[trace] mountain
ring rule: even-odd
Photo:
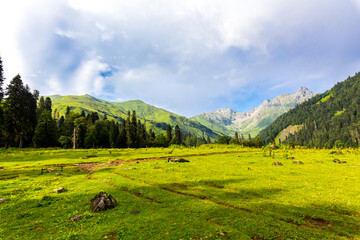
[[[288,112],[282,115],[266,128],[258,134],[268,144],[273,138],[278,139],[282,137],[283,141],[289,143],[291,142],[310,147],[340,147],[345,146],[347,147],[358,146],[360,141],[360,73],[357,73],[356,75],[336,84],[333,88],[304,102]],[[292,133],[290,133],[284,138],[282,135],[288,127],[295,129]]]
[[[219,134],[226,135],[233,135],[235,131],[244,134],[251,134],[253,137],[263,129],[272,123],[277,117],[293,108],[297,105],[316,95],[316,94],[310,91],[306,87],[301,87],[296,93],[292,94],[287,93],[279,96],[271,100],[267,99],[263,101],[261,105],[247,112],[243,113],[237,112],[231,109],[218,109],[209,113],[203,113],[193,117],[190,119],[195,120]]]
[[[112,102],[93,97],[89,95],[74,96],[74,95],[63,96],[57,95],[53,95],[49,96],[52,100],[52,106],[53,112],[59,113],[60,116],[65,114],[68,105],[72,111],[80,112],[83,110],[87,113],[94,112],[98,112],[101,118],[106,114],[109,119],[113,119],[116,121],[121,121],[122,119],[126,119],[128,110],[129,111],[135,110],[138,118],[143,121],[146,121],[147,128],[151,128],[156,133],[160,133],[165,132],[168,124],[170,124],[173,128],[178,124],[181,130],[186,133],[196,134],[198,136],[207,135],[216,140],[218,135],[208,128],[195,121],[190,120],[187,118],[150,105],[138,100],[134,100],[123,102]]]

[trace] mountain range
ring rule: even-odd
[[[187,118],[154,106],[150,105],[139,100],[134,100],[122,102],[112,102],[93,97],[89,95],[83,95],[79,96],[71,95],[64,96],[56,95],[49,96],[52,100],[53,109],[55,113],[64,116],[68,105],[73,111],[80,112],[83,110],[87,113],[94,112],[98,112],[102,118],[106,114],[108,118],[117,121],[127,118],[127,112],[135,110],[138,118],[146,123],[147,128],[151,128],[154,132],[159,133],[165,132],[168,124],[174,127],[178,124],[183,132],[195,134],[198,136],[207,135],[213,139],[217,139],[218,135],[222,135],[233,136],[235,132],[246,134],[250,133],[254,136],[260,131],[269,125],[279,116],[300,103],[316,95],[306,88],[302,87],[295,94],[283,94],[271,100],[265,99],[261,105],[245,113],[237,112],[231,109],[218,109],[213,112],[200,114],[191,118]]]
[[[247,112],[237,112],[231,109],[225,109],[221,108],[209,113],[203,113],[193,117],[190,119],[195,120],[219,134],[226,135],[232,135],[236,132],[243,134],[250,134],[253,136],[257,135],[260,131],[272,123],[279,116],[293,108],[297,105],[317,95],[304,87],[301,87],[298,91],[293,94],[283,94],[271,100],[267,99],[263,101],[261,105]]]

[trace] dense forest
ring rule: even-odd
[[[356,73],[354,77],[349,77],[345,81],[337,83],[332,89],[320,94],[297,106],[288,112],[282,115],[258,135],[267,143],[272,142],[282,130],[292,125],[302,125],[301,130],[288,136],[283,142],[293,144],[297,144],[310,147],[324,148],[341,147],[352,147],[359,146],[360,138],[360,73]]]

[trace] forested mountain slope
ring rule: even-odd
[[[288,143],[291,142],[311,147],[319,147],[348,146],[358,146],[360,141],[360,72],[349,78],[342,82],[337,83],[333,88],[308,100],[286,113],[282,115],[266,128],[258,134],[267,143],[279,135],[282,130],[292,125],[302,125],[301,129],[297,132],[288,136],[284,141]]]
[[[126,119],[127,113],[129,111],[135,110],[138,118],[143,122],[146,120],[146,127],[153,129],[154,132],[159,133],[165,132],[168,124],[170,124],[173,128],[178,124],[182,132],[195,134],[199,136],[206,135],[214,139],[216,139],[218,135],[208,128],[194,121],[190,120],[185,117],[170,112],[150,105],[138,100],[134,100],[123,102],[111,102],[107,101],[87,95],[76,96],[72,95],[64,96],[54,95],[50,97],[52,100],[54,114],[65,115],[67,105],[75,112],[80,112],[83,110],[87,113],[94,112],[98,112],[101,117],[102,117],[106,114],[109,119],[113,119],[120,122],[122,119]]]

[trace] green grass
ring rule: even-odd
[[[330,99],[330,97],[333,97],[333,93],[330,93],[330,94],[321,99],[320,101],[316,103],[317,105],[321,103],[323,103]]]
[[[349,239],[360,239],[360,162],[358,150],[343,150],[343,155],[331,154],[331,150],[282,149],[274,151],[267,150],[211,145],[198,148],[105,149],[85,150],[44,149],[4,150],[0,153],[0,198],[6,198],[5,202],[0,203],[0,239]],[[88,203],[101,189],[114,196],[119,203],[117,207],[100,213],[91,213]],[[103,164],[96,167],[91,172],[73,165],[83,163],[105,163],[122,160],[128,163],[117,166]],[[143,161],[143,158],[169,157],[184,156],[190,163],[170,163],[163,159]],[[76,222],[68,222],[68,218],[83,213],[83,218]],[[64,186],[66,191],[62,193],[54,193],[53,189]],[[40,174],[41,168],[54,169],[51,173]],[[293,164],[291,157],[301,161],[304,165]],[[273,161],[282,161],[283,166],[272,166]],[[335,158],[348,162],[344,164],[333,163]],[[140,214],[131,214],[136,209]],[[62,173],[59,177],[56,172]],[[62,172],[60,166],[64,166]]]

